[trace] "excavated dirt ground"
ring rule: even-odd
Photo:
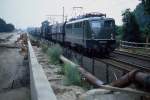
[[[61,69],[61,66],[49,64],[48,56],[41,51],[41,48],[37,48],[35,45],[33,48],[37,57],[37,58],[39,62],[42,66],[44,70],[48,80],[49,80],[50,84],[51,85],[53,89],[55,94],[56,94],[58,100],[78,100],[78,96],[83,93],[86,91],[82,88],[78,86],[67,86],[63,85],[63,80],[64,76],[60,74],[59,73]]]
[[[30,100],[30,96],[29,79],[29,70],[28,65],[26,60],[25,62],[23,55],[19,53],[20,49],[15,47],[14,48],[10,47],[6,47],[8,46],[15,46],[15,42],[19,36],[18,34],[14,33],[5,34],[0,33],[0,40],[4,40],[0,43],[0,100]],[[1,47],[1,44],[5,45]]]

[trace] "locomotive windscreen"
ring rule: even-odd
[[[101,27],[101,22],[98,20],[94,20],[90,22],[92,31],[93,31],[93,35],[92,33],[93,37],[95,37],[99,34]]]
[[[111,39],[112,36],[111,36],[114,31],[114,28],[115,24],[114,20],[108,19],[106,20],[91,20],[90,23],[92,34],[92,38],[95,39]]]
[[[106,20],[104,23],[104,27],[113,27],[114,25],[114,21],[112,20]]]

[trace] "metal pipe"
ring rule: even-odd
[[[79,72],[85,77],[86,77],[87,80],[94,85],[98,86],[96,87],[101,87],[102,84],[105,84],[100,80],[98,79],[94,76],[88,72],[84,69],[80,67],[78,67]]]
[[[70,64],[74,66],[78,66],[78,69],[81,74],[91,83],[94,85],[99,87],[103,84],[105,84],[100,80],[98,79],[93,75],[88,72],[84,69],[80,67],[80,65],[75,64],[64,57],[62,56],[59,58],[64,62],[70,63]]]
[[[118,91],[122,92],[131,93],[138,94],[142,96],[146,95],[150,95],[149,93],[145,92],[132,89],[128,89],[124,88],[113,87],[109,85],[103,85],[104,83],[100,80],[99,80],[94,76],[85,70],[81,67],[79,67],[81,66],[74,63],[62,56],[60,56],[61,61],[68,63],[74,66],[78,67],[79,72],[91,83],[96,86],[101,88],[113,91]],[[133,72],[129,75],[132,76],[132,74],[136,73],[134,72]]]
[[[114,81],[109,85],[122,88],[130,85],[131,84],[136,72],[139,70],[134,70],[130,72],[121,77],[119,80]]]
[[[146,91],[150,92],[150,74],[146,73],[139,72],[135,74],[135,78],[134,81],[135,79],[134,83],[140,88],[144,89]]]
[[[150,92],[150,74],[146,73],[140,72],[140,70],[134,70],[130,72],[123,76],[118,80],[114,81],[110,84],[111,86],[120,87],[121,88],[126,87],[133,83],[137,86],[137,88]]]

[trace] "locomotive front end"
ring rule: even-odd
[[[97,56],[97,52],[100,55],[110,55],[108,54],[114,50],[116,46],[115,36],[114,32],[115,34],[115,22],[112,18],[108,18],[106,19],[99,19],[91,20],[89,21],[91,30],[91,38],[92,39],[88,40],[87,41],[88,46],[92,48],[92,50],[93,48]]]

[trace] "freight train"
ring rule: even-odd
[[[105,14],[92,14],[90,13],[70,20],[63,23],[58,23],[50,25],[49,24],[47,21],[43,22],[42,25],[40,32],[41,31],[39,36],[48,40],[59,43],[65,46],[67,46],[78,49],[79,51],[83,51],[87,53],[91,53],[93,54],[102,56],[107,55],[112,52],[115,48],[116,47],[115,32],[115,20],[112,18],[107,18]]]

